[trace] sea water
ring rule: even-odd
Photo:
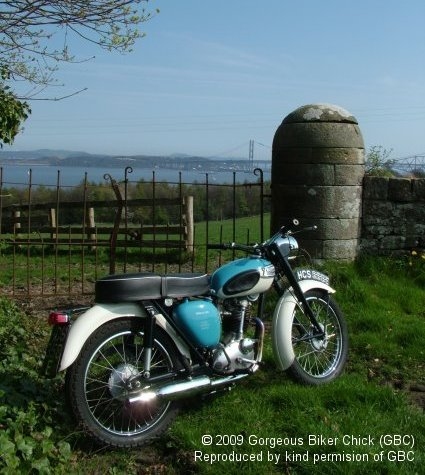
[[[125,181],[125,168],[87,167],[58,167],[47,165],[28,164],[24,165],[1,165],[2,173],[2,187],[25,187],[29,185],[36,186],[42,185],[47,187],[54,186],[75,186],[83,182],[87,172],[87,180],[97,184],[109,181],[109,176],[118,182]],[[180,178],[182,183],[201,183],[220,184],[233,183],[234,178],[237,183],[250,182],[256,182],[259,177],[252,171],[221,171],[203,172],[195,170],[187,171],[181,171],[181,178],[179,171],[175,169],[159,169],[153,170],[141,168],[133,168],[131,173],[126,174],[129,182],[150,181],[154,178],[156,182],[180,183]],[[264,172],[264,181],[270,179],[270,172]]]

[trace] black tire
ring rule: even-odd
[[[127,379],[143,371],[143,327],[140,320],[127,319],[110,322],[97,329],[87,341],[78,358],[68,371],[67,378],[67,394],[74,412],[84,429],[101,444],[124,448],[140,446],[159,436],[168,428],[180,408],[176,402],[154,399],[148,402],[128,403],[129,392],[125,385]],[[164,375],[179,367],[175,348],[170,338],[161,328],[155,326],[151,365],[151,376]]]
[[[313,337],[313,327],[309,319],[303,312],[300,307],[296,306],[293,314],[292,335],[292,344],[296,359],[287,371],[295,380],[304,384],[317,385],[329,382],[340,375],[346,363],[348,352],[348,333],[346,321],[341,311],[336,303],[327,292],[319,290],[311,290],[304,294],[310,306],[313,310],[319,323],[325,332],[325,336],[321,338]]]

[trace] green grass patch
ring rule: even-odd
[[[98,449],[80,432],[67,412],[63,389],[63,377],[48,382],[38,375],[48,332],[47,324],[23,313],[17,305],[5,300],[0,302],[0,473],[37,473],[178,474],[182,473],[227,474],[406,474],[422,473],[425,460],[425,393],[418,392],[425,384],[425,291],[420,262],[373,258],[364,258],[352,264],[327,263],[325,267],[337,292],[335,296],[347,319],[350,336],[349,360],[344,374],[333,383],[318,387],[305,387],[295,383],[276,368],[268,339],[265,350],[265,365],[253,376],[244,380],[231,391],[191,403],[175,422],[166,436],[152,446],[130,451]]]

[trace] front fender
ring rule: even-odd
[[[293,314],[298,301],[292,289],[287,289],[283,295],[279,300],[274,311],[272,323],[272,341],[273,351],[277,362],[280,369],[285,370],[291,366],[295,358],[292,343],[292,332]],[[299,284],[303,293],[305,293],[310,290],[317,289],[324,290],[329,293],[335,293],[335,290],[328,285],[319,281],[313,280],[301,280]]]
[[[107,322],[117,319],[126,317],[135,318],[146,318],[146,312],[143,307],[135,303],[116,303],[112,304],[96,304],[84,313],[79,316],[72,324],[66,341],[59,369],[59,371],[63,371],[75,362],[85,343],[95,330]],[[187,347],[162,315],[155,315],[156,322],[168,333],[175,343],[180,352],[190,359],[190,354]]]

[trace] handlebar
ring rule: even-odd
[[[261,254],[267,244],[270,243],[279,236],[297,234],[301,232],[310,231],[315,231],[319,228],[315,225],[310,226],[300,229],[293,229],[298,227],[300,223],[297,219],[292,219],[289,225],[285,225],[280,228],[278,232],[267,240],[261,246],[260,244],[248,245],[239,244],[234,242],[229,243],[211,244],[207,244],[207,249],[214,250],[238,250],[252,254]]]
[[[231,243],[211,244],[207,244],[207,249],[216,250],[238,250],[254,254],[259,252],[260,250],[257,244],[253,245],[244,245],[233,242]]]
[[[317,225],[311,225],[313,226],[306,227],[301,229],[297,231],[297,233],[300,232],[315,231],[319,228],[318,227]]]

